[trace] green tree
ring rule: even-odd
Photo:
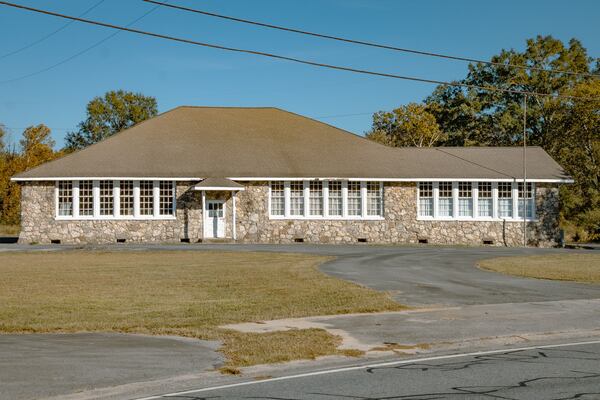
[[[522,143],[523,95],[519,94],[477,89],[468,89],[444,86],[439,86],[426,101],[440,126],[454,145],[513,145]],[[578,75],[512,68],[501,65],[476,64],[470,65],[467,77],[459,82],[484,87],[493,87],[542,93],[563,94],[585,80],[582,76]],[[534,39],[529,39],[525,50],[521,52],[514,50],[504,50],[490,59],[495,63],[516,65],[546,69],[566,70],[576,72],[589,73],[592,60],[585,49],[578,40],[572,39],[567,46],[560,41],[549,36],[538,36]],[[546,147],[561,111],[560,101],[548,96],[528,96],[527,132],[529,143]]]
[[[65,139],[66,143],[65,148],[69,151],[78,150],[100,141],[138,123],[157,115],[157,102],[155,98],[138,93],[128,92],[120,90],[107,92],[103,97],[96,97],[87,104],[87,118],[78,125],[78,131],[68,133]]]
[[[443,140],[445,136],[439,127],[434,116],[427,109],[425,105],[412,103],[395,109],[391,112],[380,111],[374,114],[372,129],[366,135],[367,138],[386,145],[397,147],[407,146],[426,147],[430,147]]]

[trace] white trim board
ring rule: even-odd
[[[406,178],[380,178],[366,177],[364,178],[354,177],[260,177],[225,177],[228,179],[236,181],[263,181],[286,180],[290,181],[309,180],[336,180],[359,181],[401,182],[449,181],[462,181],[464,182],[471,181],[507,182],[518,181],[523,181],[523,177],[497,178]],[[205,179],[201,177],[119,177],[115,176],[107,177],[80,177],[55,177],[33,178],[22,178],[14,177],[10,179],[15,182],[26,181],[52,181],[75,180],[160,180],[183,181],[199,181]],[[546,183],[574,183],[574,179],[546,178],[529,178],[525,179],[529,182]]]

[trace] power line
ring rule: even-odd
[[[394,46],[360,40],[341,37],[297,29],[276,25],[245,19],[224,15],[206,11],[162,2],[154,0],[142,0],[146,2],[161,5],[175,9],[201,14],[212,17],[279,30],[332,40],[390,50],[415,54],[426,56],[435,57],[468,62],[499,66],[524,70],[538,71],[599,78],[600,75],[583,72],[576,72],[558,69],[549,69],[537,67],[509,64],[498,62],[488,61],[465,57],[398,47]]]
[[[8,57],[19,53],[40,43],[44,41],[63,30],[76,21],[69,21],[57,29],[51,32],[37,40],[29,44],[5,54],[0,56],[0,60]],[[106,0],[100,0],[82,13],[78,16],[82,17],[90,12],[104,2]]]
[[[189,39],[175,37],[157,33],[130,28],[93,20],[70,16],[50,11],[38,9],[22,5],[11,3],[4,1],[0,1],[0,4],[57,17],[74,20],[88,24],[102,26],[110,28],[173,41],[234,52],[257,55],[277,59],[284,60],[307,65],[368,75],[420,82],[441,85],[459,87],[489,91],[510,93],[516,94],[569,99],[591,100],[595,101],[600,99],[600,98],[586,98],[574,96],[559,95],[551,93],[544,93],[513,89],[508,89],[489,86],[484,86],[455,82],[451,82],[386,73],[330,64],[323,63],[291,57],[258,51],[236,48],[196,41]]]
[[[31,73],[26,74],[18,77],[2,81],[0,81],[0,84],[9,83],[22,80],[46,72],[66,63],[82,55],[108,41],[121,32],[117,31],[107,36],[91,45],[76,53],[54,64]],[[136,23],[160,7],[160,5],[156,5],[141,16],[135,19],[126,25],[126,28]],[[16,5],[9,3],[2,2],[2,4],[27,9],[27,7]],[[80,21],[79,17],[70,17],[71,22]],[[35,11],[35,8],[30,10]]]

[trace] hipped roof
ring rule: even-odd
[[[518,179],[523,177],[522,148],[509,147],[393,148],[384,146],[343,130],[309,118],[275,108],[242,108],[182,106],[136,125],[92,146],[29,170],[16,176],[15,180],[83,178],[185,178],[200,179],[208,177],[247,178],[353,178],[401,180],[422,179]],[[527,152],[527,178],[533,180],[563,181],[570,179],[562,168],[540,147],[528,147]]]

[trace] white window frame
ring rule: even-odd
[[[113,213],[110,215],[100,215],[100,180],[96,179],[83,179],[92,181],[92,207],[93,211],[92,215],[80,215],[79,198],[79,180],[56,180],[55,185],[55,220],[172,220],[176,219],[177,199],[177,186],[174,180],[168,179],[152,180],[153,184],[153,191],[154,203],[153,214],[149,215],[140,215],[140,206],[139,202],[140,190],[140,180],[133,180],[133,215],[120,215],[120,181],[130,181],[133,179],[114,179],[112,196],[113,198]],[[160,215],[159,203],[157,200],[160,194],[159,181],[173,181],[173,213],[168,215]],[[68,181],[72,183],[72,215],[69,216],[59,215],[59,182]]]
[[[455,181],[427,181],[432,183],[433,189],[433,216],[420,216],[420,205],[419,182],[416,182],[417,187],[416,194],[416,200],[417,220],[426,221],[495,221],[522,222],[524,217],[518,215],[518,203],[520,199],[518,197],[518,180],[506,180],[501,182],[510,183],[512,196],[512,212],[510,217],[499,217],[498,184],[500,181],[489,181],[485,180],[477,181],[471,181],[472,209],[472,216],[458,216],[458,202],[459,198],[458,187],[458,180]],[[442,217],[439,214],[439,186],[440,182],[452,182],[453,216],[448,218],[448,216]],[[478,186],[480,182],[491,183],[492,195],[492,216],[479,216],[478,204],[479,200],[479,193]],[[537,222],[537,215],[535,207],[536,203],[536,187],[535,182],[527,181],[532,187],[533,218],[525,218],[529,222]],[[460,182],[467,182],[463,180]]]
[[[381,209],[381,215],[367,215],[367,186],[366,181],[350,180],[352,182],[359,182],[361,199],[361,206],[360,215],[352,216],[348,215],[348,180],[335,179],[335,181],[341,183],[342,215],[329,215],[329,179],[312,179],[310,180],[298,179],[296,180],[275,180],[269,181],[269,189],[268,208],[269,218],[274,220],[295,219],[318,220],[384,220],[385,218],[383,182],[373,180],[373,182],[379,182]],[[310,215],[310,182],[317,180],[322,181],[322,195],[323,215]],[[290,210],[291,201],[290,188],[291,182],[302,182],[303,191],[304,209],[303,215],[291,215]],[[284,188],[284,215],[273,215],[271,212],[271,186],[273,182],[283,182]]]

